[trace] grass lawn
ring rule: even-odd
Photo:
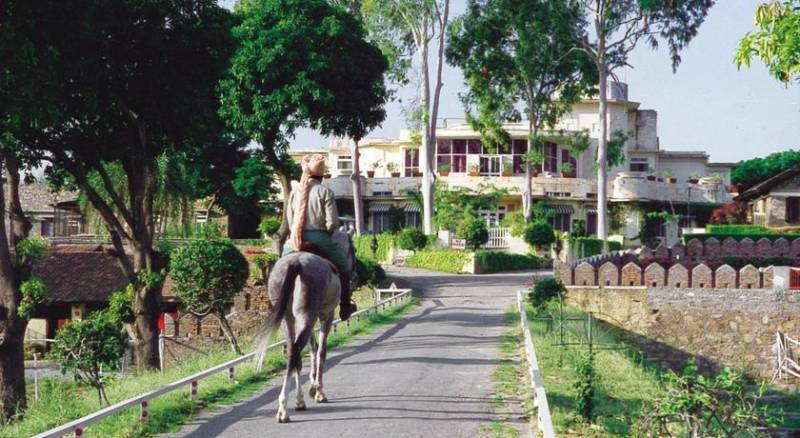
[[[630,350],[595,349],[595,366],[596,374],[595,389],[596,417],[595,424],[587,424],[579,417],[575,405],[576,390],[574,386],[577,379],[575,368],[576,359],[587,352],[585,337],[575,334],[584,332],[582,322],[577,321],[566,324],[564,338],[567,343],[582,342],[585,344],[563,347],[556,345],[559,341],[558,324],[552,324],[549,331],[547,321],[537,320],[532,308],[528,306],[528,317],[538,360],[544,379],[546,392],[556,432],[559,436],[591,437],[596,436],[629,436],[631,426],[640,413],[645,402],[661,395],[658,378],[658,371],[647,369],[631,360]],[[595,329],[593,337],[596,344],[618,344],[618,339],[612,334]],[[584,313],[572,308],[564,308],[565,317],[585,317]]]
[[[198,381],[199,393],[195,402],[188,399],[189,387],[184,391],[177,391],[154,399],[149,402],[150,419],[145,424],[139,420],[139,409],[133,408],[105,419],[89,427],[86,432],[86,436],[123,437],[148,436],[159,433],[175,432],[201,408],[227,405],[244,398],[262,388],[271,377],[283,371],[285,360],[281,350],[276,350],[267,355],[265,366],[266,372],[257,373],[251,361],[236,367],[236,384],[230,384],[226,372]],[[0,426],[0,438],[18,438],[31,436],[101,409],[95,392],[90,388],[60,379],[48,378],[40,381],[40,400],[32,401],[32,384],[28,385],[31,395],[24,419]],[[109,399],[112,404],[145,392],[224,362],[235,357],[225,345],[203,355],[199,355],[163,372],[153,371],[116,379],[109,383],[106,390]],[[357,335],[367,333],[382,325],[391,323],[416,304],[416,300],[412,300],[377,316],[373,316],[357,325],[351,324],[350,335],[343,330],[329,337],[328,344],[330,348],[343,344]],[[252,350],[252,345],[242,344],[245,351]],[[363,304],[362,308],[368,307],[367,301]]]

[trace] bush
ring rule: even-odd
[[[386,276],[385,271],[379,263],[369,258],[357,257],[356,260],[356,266],[357,286],[360,287],[368,284],[375,287],[385,280]]]
[[[470,217],[466,217],[460,222],[456,233],[459,238],[465,239],[467,245],[477,250],[479,247],[487,242],[489,238],[489,233],[485,221],[481,219]]]
[[[515,210],[506,215],[506,216],[501,222],[501,226],[509,228],[509,232],[511,236],[516,237],[522,237],[524,233],[526,225],[523,212],[520,210]]]
[[[577,377],[574,386],[577,391],[576,400],[576,409],[583,420],[592,423],[595,418],[595,387],[594,382],[595,378],[594,353],[589,353],[578,358],[576,365],[576,373]]]
[[[274,217],[265,217],[260,223],[258,227],[258,231],[265,235],[270,236],[277,234],[280,229],[282,221],[280,218]]]
[[[738,241],[748,237],[755,242],[762,238],[766,238],[770,240],[774,241],[780,238],[784,238],[790,241],[800,238],[800,234],[796,233],[779,233],[763,232],[743,233],[733,232],[735,233],[723,232],[712,232],[714,233],[694,234],[690,234],[688,233],[683,235],[683,240],[685,244],[691,239],[696,238],[702,241],[714,237],[721,242],[726,238],[731,237]]]
[[[535,284],[533,289],[529,294],[529,301],[536,310],[540,310],[548,304],[553,299],[560,296],[565,290],[563,284],[558,280],[552,277],[540,280]]]
[[[573,248],[572,251],[576,258],[580,259],[589,257],[603,253],[603,240],[593,237],[570,237],[570,243]],[[608,251],[616,251],[622,249],[622,244],[616,241],[606,241]]]
[[[52,358],[60,364],[62,373],[72,372],[76,380],[84,382],[97,390],[100,403],[109,403],[105,393],[106,372],[117,370],[128,343],[128,337],[114,317],[105,311],[97,311],[84,320],[70,322],[56,334],[55,342],[50,353]]]
[[[548,247],[556,242],[555,230],[549,223],[543,222],[535,222],[530,224],[525,228],[524,237],[525,242],[534,248],[541,249]]]
[[[427,269],[435,271],[454,273],[459,273],[463,272],[464,266],[469,260],[469,253],[465,251],[461,251],[448,249],[439,249],[435,250],[427,250],[419,251],[411,256],[405,258],[405,266],[410,267]]]
[[[746,203],[736,201],[732,201],[714,210],[711,215],[710,222],[713,224],[743,224],[746,220]]]
[[[405,250],[416,251],[425,247],[428,243],[427,237],[419,228],[406,228],[401,230],[396,239],[397,244],[400,248]]]
[[[483,250],[476,251],[476,259],[481,271],[485,273],[509,271],[528,269],[536,269],[543,266],[543,259],[531,254],[513,254]]]
[[[373,259],[379,261],[387,261],[389,251],[394,247],[396,238],[393,234],[386,233],[374,235],[367,235],[355,236],[353,239],[353,243],[357,256]],[[376,237],[378,241],[378,248],[374,257],[371,248],[373,237]]]
[[[271,252],[261,253],[253,255],[250,259],[251,262],[255,264],[259,271],[260,276],[262,281],[266,282],[269,276],[269,272],[278,260],[279,258],[278,254]]]
[[[231,241],[219,239],[197,239],[175,251],[170,262],[170,274],[175,283],[174,292],[192,313],[201,314],[212,313],[219,319],[221,326],[233,349],[237,354],[241,354],[237,341],[225,317],[225,310],[233,304],[234,296],[243,289],[249,276],[249,266],[246,259]]]
[[[744,224],[734,225],[714,225],[710,224],[706,226],[706,232],[710,233],[739,234],[769,233],[769,231],[763,226]]]

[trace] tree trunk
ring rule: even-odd
[[[224,334],[228,340],[230,344],[232,349],[238,356],[243,354],[239,346],[236,338],[226,318],[222,312],[218,313],[214,312],[215,315],[219,321]]]
[[[7,237],[5,215],[0,218],[0,423],[13,417],[26,408],[26,398],[24,368],[24,334],[28,322],[17,315],[20,296],[18,288],[19,281],[13,266]],[[0,178],[0,211],[6,211],[5,189]]]
[[[532,217],[532,164],[525,159],[525,184],[523,194],[523,212],[525,223],[530,222]],[[531,114],[529,114],[527,149],[528,154],[532,150],[534,145],[532,140],[534,131],[534,126]]]
[[[263,147],[267,162],[273,169],[277,175],[283,191],[283,210],[281,226],[277,234],[278,238],[272,241],[273,251],[281,255],[283,246],[289,235],[291,224],[287,224],[286,213],[289,207],[288,202],[291,191],[291,185],[288,170],[284,168],[283,164],[272,147]],[[265,135],[265,138],[270,138],[270,135]]]
[[[607,222],[608,218],[607,205],[607,133],[608,129],[607,122],[607,112],[608,108],[607,97],[607,78],[608,74],[604,57],[599,57],[598,64],[600,66],[599,75],[599,88],[600,92],[599,101],[599,127],[600,129],[598,141],[597,166],[597,237],[604,242],[607,238]]]
[[[359,139],[354,138],[352,151],[353,171],[351,178],[353,186],[353,196],[355,221],[356,235],[360,236],[363,232],[364,223],[363,198],[360,181],[361,180],[359,159],[360,160]]]
[[[434,120],[431,124],[430,103],[430,86],[428,54],[428,40],[423,40],[419,48],[422,78],[420,86],[420,105],[422,113],[421,146],[422,157],[424,157],[425,164],[423,168],[422,183],[423,209],[423,230],[426,235],[433,235],[434,193],[433,175],[426,163],[430,154],[430,124],[436,125]]]

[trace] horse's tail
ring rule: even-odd
[[[263,365],[263,361],[271,338],[273,334],[286,314],[286,310],[290,303],[291,298],[296,279],[301,272],[301,265],[299,260],[293,257],[286,260],[287,266],[280,288],[280,295],[271,312],[262,327],[257,344],[256,352],[254,358],[256,362],[256,369],[260,371]],[[269,288],[273,287],[273,282],[269,281]],[[272,272],[279,273],[280,269],[276,269]]]

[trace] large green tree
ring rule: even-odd
[[[463,98],[470,125],[483,135],[485,143],[498,147],[511,148],[510,136],[503,128],[503,122],[515,122],[521,119],[519,105],[528,121],[527,151],[535,151],[541,156],[543,129],[554,125],[587,90],[594,78],[591,67],[584,53],[574,50],[579,43],[578,34],[585,24],[579,2],[558,0],[507,0],[485,1],[469,0],[467,13],[451,23],[447,54],[448,62],[461,68],[470,91]],[[526,179],[523,202],[525,220],[531,220],[531,162],[526,160]]]
[[[740,193],[749,188],[755,184],[760,182],[783,171],[795,166],[800,166],[800,151],[789,150],[786,151],[774,153],[762,158],[755,158],[741,162],[735,167],[731,173],[731,182],[739,186]]]
[[[40,13],[39,21],[53,24],[34,28],[38,53],[43,53],[45,68],[38,68],[34,77],[42,103],[49,103],[50,112],[39,121],[40,130],[23,141],[47,153],[55,174],[67,173],[85,194],[102,219],[109,234],[122,271],[134,286],[134,321],[129,328],[134,342],[137,363],[141,368],[158,366],[158,319],[161,308],[161,271],[165,268],[164,257],[154,247],[156,212],[154,204],[159,186],[158,160],[165,154],[174,155],[219,141],[216,86],[222,77],[235,44],[230,33],[233,22],[231,14],[211,0],[127,0],[110,3],[99,0],[83,0],[75,2],[49,4]],[[109,166],[118,166],[124,175],[124,185],[116,185],[108,172]]]
[[[608,128],[608,78],[613,77],[616,69],[628,65],[628,57],[641,41],[656,49],[662,41],[667,44],[674,70],[681,62],[680,53],[697,33],[709,10],[714,5],[714,0],[581,0],[588,25],[582,34],[580,47],[589,57],[597,69],[599,94],[599,133],[597,159],[598,238],[605,240],[608,232],[607,185],[609,135]]]
[[[343,8],[331,5],[323,0],[249,0],[239,11],[241,22],[233,31],[238,44],[226,77],[221,83],[222,115],[232,128],[242,132],[261,145],[268,164],[276,171],[284,193],[284,211],[291,190],[289,170],[281,158],[287,147],[287,141],[299,127],[307,126],[317,130],[322,134],[359,139],[386,117],[382,106],[387,98],[382,76],[389,65],[378,47],[366,41],[366,34],[359,20]],[[288,235],[288,224],[283,223],[281,241]]]
[[[753,58],[759,58],[767,67],[771,75],[781,82],[787,84],[793,82],[800,81],[800,0],[790,0],[782,2],[776,1],[761,4],[757,8],[755,14],[755,23],[760,30],[745,35],[740,42],[734,61],[739,69],[743,66],[749,67]]]
[[[384,35],[399,42],[412,42],[418,57],[419,81],[419,95],[412,123],[421,135],[421,142],[420,164],[422,168],[423,230],[428,235],[433,234],[434,207],[436,130],[440,96],[443,84],[442,79],[446,30],[449,18],[449,0],[365,0],[362,9],[366,21],[371,23],[370,27],[386,29]],[[435,37],[437,41],[435,57],[437,61],[434,77],[432,95],[431,86],[430,43]]]

